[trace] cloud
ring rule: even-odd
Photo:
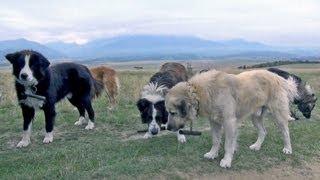
[[[85,43],[90,40],[105,37],[110,37],[123,34],[160,34],[191,35],[209,39],[221,39],[244,38],[250,40],[280,45],[290,45],[295,44],[312,46],[320,44],[320,1],[314,0],[270,0],[266,1],[246,0],[228,0],[224,1],[212,0],[165,0],[159,1],[141,0],[131,1],[133,0],[86,1],[82,0],[56,1],[42,0],[44,1],[29,0],[27,4],[20,1],[13,0],[0,3],[0,39],[11,39],[23,37],[41,42],[55,41],[59,40],[69,42]]]

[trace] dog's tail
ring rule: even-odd
[[[100,82],[93,78],[92,77],[93,81],[93,86],[92,97],[99,97],[101,94],[104,88],[104,87],[103,83]]]

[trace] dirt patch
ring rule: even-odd
[[[187,179],[209,179],[230,180],[251,180],[260,179],[265,180],[263,179],[269,180],[274,179],[293,180],[298,179],[296,180],[305,179],[320,179],[320,161],[310,163],[306,163],[300,167],[295,167],[295,168],[288,165],[281,165],[267,170],[263,172],[251,171],[246,171],[234,172],[236,171],[221,173],[223,174],[209,174],[197,177],[187,177]]]
[[[132,132],[132,131],[130,132],[125,132],[121,133],[121,135],[122,141],[126,141],[135,140],[144,139],[143,137],[145,133]],[[159,137],[164,136],[170,134],[176,134],[175,132],[165,131],[161,131],[160,133],[155,136],[155,137]],[[197,128],[196,130],[201,132],[208,131],[211,129],[208,127],[204,127],[202,128]],[[187,137],[188,139],[188,136]]]
[[[136,132],[134,132],[130,131],[132,132],[127,132],[121,133],[121,137],[122,141],[128,141],[135,140],[144,139],[143,137],[145,133],[139,133],[135,131]],[[167,135],[171,132],[167,131],[161,131],[160,133],[156,135],[156,137],[165,136],[163,135]]]

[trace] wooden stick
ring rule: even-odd
[[[179,134],[187,135],[200,136],[202,133],[198,131],[183,130],[179,130]],[[136,132],[141,133],[145,133],[149,130],[139,130]],[[166,130],[165,127],[161,127],[161,131]]]
[[[198,131],[194,131],[184,130],[179,130],[179,134],[187,135],[200,136],[202,133]]]
[[[25,93],[26,96],[38,99],[44,101],[47,99],[43,96],[33,94]]]

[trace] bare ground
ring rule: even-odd
[[[189,173],[191,174],[176,173],[183,179],[200,179],[207,180],[211,179],[226,180],[275,180],[273,179],[282,180],[293,180],[312,179],[316,180],[320,179],[320,157],[312,162],[306,162],[302,165],[298,167],[293,167],[285,164],[277,166],[262,172],[249,170],[241,171],[224,170],[216,174],[206,174],[202,175]]]

